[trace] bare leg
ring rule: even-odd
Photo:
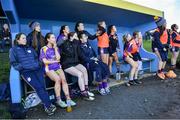
[[[78,84],[80,88],[81,91],[84,91],[85,89],[85,85],[84,80],[83,73],[74,67],[70,67],[70,68],[65,69],[65,73],[66,72],[74,76],[77,76],[78,78]]]
[[[116,51],[113,55],[114,59],[116,63],[117,71],[119,68],[120,63],[118,57],[117,52]]]
[[[126,57],[125,61],[129,63],[131,66],[131,68],[129,76],[129,80],[133,80],[135,73],[136,70],[138,66],[137,62],[135,62],[132,58],[128,57]]]
[[[99,55],[101,56],[102,63],[103,62],[108,65],[109,55],[110,54],[103,54]]]
[[[79,65],[75,66],[75,68],[83,73],[83,77],[84,79],[83,78],[85,85],[88,85],[88,76],[87,69],[81,64],[77,64]]]
[[[112,74],[112,69],[113,57],[109,57],[109,66],[110,74]]]
[[[178,52],[172,52],[171,65],[176,65],[177,59],[179,54],[179,50]]]
[[[69,93],[69,88],[65,77],[64,73],[62,69],[60,69],[59,72],[59,76],[61,80],[62,86],[63,91],[67,99],[71,99]]]
[[[155,53],[157,56],[159,60],[158,69],[159,70],[161,70],[163,67],[163,62],[161,58],[160,54],[158,50],[156,50]]]
[[[59,76],[58,75],[55,71],[51,70],[52,71],[46,72],[46,73],[49,78],[55,82],[54,88],[56,96],[56,97],[60,97],[61,89],[61,81]]]
[[[138,77],[138,73],[139,71],[138,66],[135,71],[135,74],[134,79],[137,79]],[[138,61],[134,62],[137,64],[138,64]]]

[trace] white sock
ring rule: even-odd
[[[71,106],[70,101],[70,99],[67,99],[66,102],[67,106]]]
[[[129,77],[129,81],[133,81],[133,77]]]

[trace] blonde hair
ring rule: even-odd
[[[123,35],[122,39],[123,37],[123,40],[124,43],[127,42],[127,40],[128,34],[124,34],[126,35]]]
[[[105,23],[105,21],[99,21],[98,24],[98,26],[102,26],[103,23]]]

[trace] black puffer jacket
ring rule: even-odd
[[[71,41],[67,40],[60,46],[61,58],[61,60],[60,61],[63,68],[64,69],[74,66],[78,65],[80,63],[80,59],[79,59],[81,56],[80,48],[79,44],[80,46],[80,41],[76,40]]]

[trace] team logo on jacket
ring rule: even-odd
[[[28,76],[27,81],[30,82],[31,80],[30,76],[29,78]]]
[[[26,51],[29,53],[31,53],[31,50]]]

